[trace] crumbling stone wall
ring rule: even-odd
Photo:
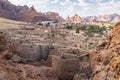
[[[63,80],[72,80],[75,74],[77,74],[79,71],[80,66],[79,63],[79,59],[75,58],[68,58],[64,59],[66,58],[62,58],[58,56],[53,55],[55,56],[52,56],[52,66],[54,70],[57,74],[60,79]]]
[[[32,61],[40,61],[42,59],[46,60],[48,58],[49,52],[50,47],[49,44],[42,44],[38,45],[28,44],[18,44],[20,45],[16,45],[15,52],[17,55],[27,60]]]
[[[40,57],[41,59],[41,55],[39,54],[40,50],[39,52],[39,46],[35,46],[31,45],[27,44],[29,45],[18,45],[16,48],[16,54],[23,58],[28,59],[26,60],[34,61],[39,59]]]

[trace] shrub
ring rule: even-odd
[[[86,26],[88,25],[82,25],[82,27],[81,25],[79,29],[82,30],[86,30]]]
[[[73,29],[73,26],[72,25],[68,25],[67,24],[66,29]]]
[[[109,29],[113,29],[113,26],[108,26]]]
[[[79,33],[79,30],[81,29],[77,28],[76,29],[76,33]]]
[[[106,30],[106,28],[104,27],[100,27],[96,25],[90,25],[89,28],[84,32],[89,35],[90,35],[95,33],[100,34],[102,35],[104,30]]]

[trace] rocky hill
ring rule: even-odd
[[[82,19],[79,15],[75,14],[74,16],[70,17],[68,16],[66,20],[69,22],[81,22],[82,20]]]
[[[19,10],[18,8],[20,8],[12,4],[7,0],[0,0],[0,17],[11,19],[17,20],[17,17]]]
[[[67,21],[76,22],[105,22],[112,23],[116,23],[120,21],[120,15],[116,14],[111,14],[109,15],[93,16],[83,17],[78,16],[80,15],[75,15],[71,17],[69,17],[65,20]]]
[[[48,12],[44,13],[40,12],[42,13],[36,11],[33,6],[29,8],[28,6],[18,6],[14,5],[7,0],[0,0],[0,17],[1,17],[13,20],[28,22],[32,22],[45,21],[53,21],[57,22],[64,21],[64,20],[61,16],[60,17],[58,13],[52,12]],[[70,17],[67,18],[66,21],[73,22],[103,22],[116,23],[120,21],[120,15],[116,14],[107,15],[97,16],[90,16],[83,18],[76,14],[74,16]]]
[[[120,21],[120,15],[116,14],[110,14],[112,15],[107,15],[99,16],[97,17],[97,21],[104,22],[115,22],[116,23]]]
[[[45,17],[46,17],[53,21],[58,22],[63,21],[65,20],[61,17],[60,17],[58,13],[52,12],[45,12],[47,13],[43,13]]]
[[[33,22],[44,21],[49,20],[56,21],[60,21],[64,19],[58,15],[60,14],[58,14],[53,12],[49,13],[51,12],[46,13],[42,13],[46,15],[43,15],[38,12],[33,8],[35,7],[30,7],[30,8],[27,6],[16,6],[12,4],[7,0],[0,0],[0,10],[1,14],[0,12],[0,17],[7,18],[8,19],[20,21],[29,22]]]

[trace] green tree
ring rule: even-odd
[[[50,26],[50,22],[49,21],[46,25],[48,28]]]
[[[86,34],[90,35],[96,33],[101,34],[102,35],[104,30],[106,30],[106,28],[104,27],[100,27],[96,25],[90,25],[88,29],[86,31],[85,30]]]
[[[81,29],[77,28],[76,29],[76,33],[79,33],[79,30]]]
[[[113,29],[113,26],[108,26],[109,29]]]

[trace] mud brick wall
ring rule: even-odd
[[[42,45],[43,44],[39,45],[32,45],[26,44],[24,45],[17,45],[15,49],[16,54],[21,57],[27,59],[25,60],[33,61],[37,61],[42,59],[46,60],[48,58],[49,52],[49,45],[46,44]]]
[[[54,69],[60,79],[65,80],[72,80],[75,74],[77,74],[79,71],[80,65],[79,64],[79,60],[75,58],[73,59],[63,59],[58,56],[52,56],[52,63],[53,71]]]

